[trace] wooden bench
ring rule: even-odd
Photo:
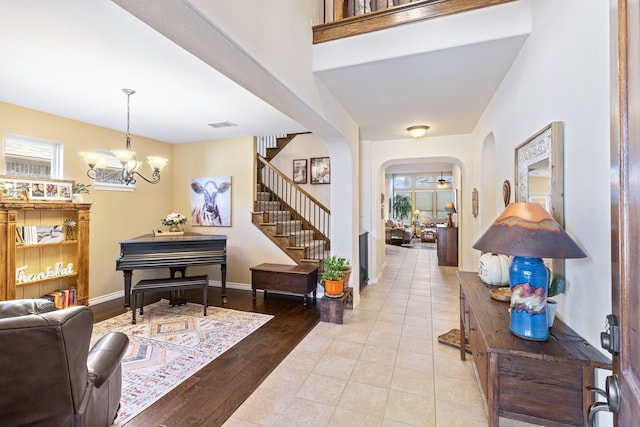
[[[209,283],[207,274],[199,276],[183,277],[177,278],[151,279],[141,280],[132,286],[131,293],[132,324],[136,324],[136,317],[137,297],[139,293],[141,297],[140,315],[143,315],[144,298],[144,294],[148,293],[170,291],[175,291],[199,288],[203,289],[203,300],[204,316],[206,316],[207,310],[208,285]]]
[[[307,306],[307,297],[310,292],[313,296],[314,305],[316,301],[317,275],[317,267],[302,265],[286,265],[265,263],[251,268],[252,274],[252,283],[253,299],[256,300],[256,290],[260,289],[265,291],[265,297],[267,297],[267,291],[280,291],[297,294],[302,294],[304,298],[304,306]]]

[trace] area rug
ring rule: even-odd
[[[437,337],[439,342],[443,344],[460,349],[460,329],[453,329],[448,332]],[[465,351],[470,354],[471,354],[469,343],[465,341]]]
[[[189,303],[185,305],[171,307],[165,299],[144,307],[144,316],[136,315],[137,325],[131,325],[131,312],[94,324],[91,345],[107,332],[120,331],[128,335],[130,342],[122,361],[123,377],[123,386],[120,409],[114,425],[120,426],[149,406],[210,362],[270,320],[273,316],[264,314],[239,311],[209,306],[204,318],[202,305]]]
[[[405,248],[415,249],[426,250],[432,250],[432,251],[436,250],[436,246],[432,245],[414,244],[403,244],[402,247]]]

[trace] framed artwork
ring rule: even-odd
[[[330,184],[330,176],[331,172],[330,165],[330,157],[322,157],[320,158],[311,158],[311,184]]]
[[[479,203],[478,196],[478,192],[477,188],[474,188],[472,192],[472,213],[475,219],[478,215]]]
[[[299,184],[307,184],[307,159],[294,159],[293,162],[293,179],[294,183]]]
[[[72,197],[72,187],[75,181],[58,180],[28,177],[4,176],[0,176],[0,191],[4,198],[13,199],[29,199],[40,200],[63,201],[70,201]]]
[[[511,185],[509,180],[505,180],[503,183],[503,199],[505,207],[505,208],[509,205],[510,201],[511,193]]]
[[[213,177],[193,178],[190,185],[191,219],[191,226],[216,226],[231,227],[231,193],[232,185],[230,176],[221,176],[219,177]]]

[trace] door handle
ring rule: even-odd
[[[613,375],[606,378],[606,390],[602,390],[594,387],[588,387],[589,390],[595,394],[606,398],[606,402],[595,402],[589,407],[588,414],[588,422],[590,427],[594,427],[597,413],[603,411],[615,413],[618,413],[620,409],[620,400],[619,385],[617,376]]]

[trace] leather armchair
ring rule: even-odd
[[[117,415],[121,393],[122,383],[121,360],[128,346],[128,336],[119,332],[112,332],[105,335],[89,350],[93,324],[93,313],[87,306],[80,306],[57,310],[54,304],[44,299],[0,301],[0,304],[0,414],[0,424],[14,426],[32,425],[43,426],[110,426]]]

